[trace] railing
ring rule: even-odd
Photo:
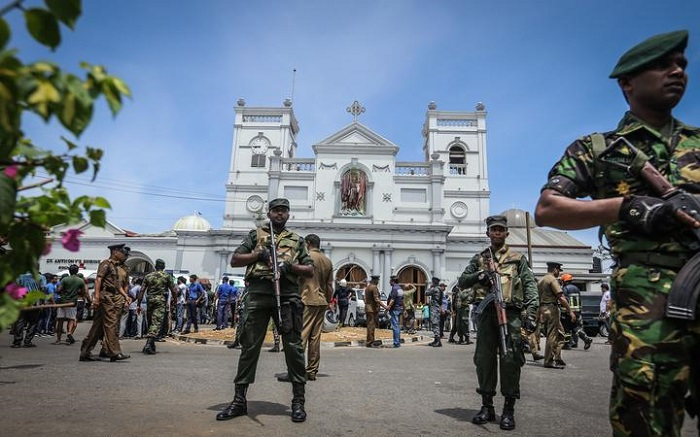
[[[456,127],[477,127],[477,119],[453,119],[437,118],[437,126]]]
[[[467,164],[449,164],[449,174],[452,175],[466,175],[467,173]]]
[[[395,174],[403,176],[425,176],[429,174],[429,164],[417,163],[413,163],[411,164],[396,164]]]
[[[282,123],[282,115],[243,115],[243,122],[270,123]]]
[[[316,170],[315,159],[292,158],[282,159],[282,164],[284,171],[305,172],[309,172],[314,173]]]

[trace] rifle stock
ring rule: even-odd
[[[272,267],[273,276],[272,278],[277,309],[277,328],[281,329],[281,298],[280,279],[280,275],[277,254],[277,250],[276,237],[272,223],[270,221],[270,234],[271,238],[270,249],[270,256]]]

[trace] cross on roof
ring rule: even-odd
[[[352,104],[352,105],[346,108],[346,111],[351,114],[352,114],[354,118],[352,121],[356,123],[359,115],[365,112],[365,108],[361,106],[359,102],[356,99]]]

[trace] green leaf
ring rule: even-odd
[[[62,22],[71,29],[73,29],[78,17],[81,15],[81,0],[45,0],[45,2],[50,11]]]
[[[4,19],[0,18],[0,49],[4,49],[6,45],[10,38],[11,32],[10,28],[6,21]]]
[[[86,158],[78,156],[74,156],[73,159],[73,166],[76,173],[79,174],[87,170],[89,166],[88,160]]]
[[[75,149],[79,146],[63,136],[59,137],[65,142],[67,146],[69,151]]]
[[[103,156],[103,150],[98,148],[87,147],[86,150],[86,154],[88,158],[93,160],[95,161],[99,161]]]
[[[17,184],[15,180],[7,176],[3,173],[0,173],[0,205],[4,205],[0,209],[0,230],[4,230],[9,224],[12,221],[16,203],[17,191]],[[1,234],[5,232],[0,232]]]
[[[93,225],[104,228],[106,224],[106,215],[105,210],[101,209],[97,209],[99,210],[94,210],[90,211],[90,223]]]
[[[59,45],[61,40],[58,22],[55,16],[45,10],[36,8],[31,8],[24,12],[27,28],[32,37],[41,44],[49,47],[53,50]]]
[[[19,315],[20,311],[20,305],[19,301],[15,301],[6,293],[0,293],[0,331],[10,327],[17,319]]]
[[[96,197],[92,200],[94,201],[94,206],[102,208],[111,208],[111,206],[107,199],[106,199],[102,197]]]

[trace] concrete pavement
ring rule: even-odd
[[[187,343],[171,340],[157,344],[158,355],[146,357],[140,353],[145,341],[122,340],[123,351],[133,356],[124,362],[78,362],[79,342],[71,346],[50,344],[54,338],[36,338],[37,348],[10,349],[10,336],[4,332],[5,341],[0,344],[0,400],[4,408],[0,421],[0,433],[4,436],[62,436],[72,435],[95,436],[288,436],[335,436],[358,435],[448,436],[457,435],[483,436],[498,433],[514,436],[597,436],[612,435],[606,414],[611,375],[608,369],[608,346],[598,337],[589,351],[578,350],[564,351],[563,359],[569,364],[565,370],[544,369],[541,364],[530,361],[525,365],[521,384],[522,398],[516,405],[516,431],[501,431],[497,422],[480,427],[469,422],[480,406],[472,357],[475,347],[444,343],[442,348],[426,347],[428,340],[406,344],[401,348],[370,349],[362,347],[323,348],[318,379],[307,384],[307,421],[298,425],[290,421],[291,384],[276,382],[275,375],[285,371],[284,354],[262,352],[255,383],[248,390],[248,416],[218,423],[214,416],[230,402],[233,394],[232,381],[240,351],[220,345]],[[688,419],[682,436],[697,436],[694,421]],[[75,338],[81,340],[89,327],[89,322],[82,322]],[[497,415],[502,409],[502,397],[496,397]]]

